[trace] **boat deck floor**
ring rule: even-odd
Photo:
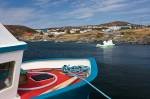
[[[18,94],[20,95],[21,99],[31,99],[33,97],[41,95],[43,93],[48,91],[49,90],[54,89],[55,86],[57,86],[62,83],[72,78],[74,77],[72,77],[67,75],[62,72],[61,70],[57,69],[51,69],[47,70],[43,69],[44,70],[40,69],[37,69],[39,70],[28,70],[31,71],[36,71],[40,70],[40,72],[47,72],[57,75],[57,81],[53,84],[47,87],[35,90],[30,90],[24,91],[26,90],[22,91],[24,90],[18,90]],[[46,74],[44,78],[44,75],[40,75],[39,77],[37,76],[36,78],[36,75],[31,73],[30,75],[30,73],[28,74],[27,75],[28,78],[27,83],[20,85],[19,84],[19,88],[26,88],[37,87],[42,85],[47,84],[53,81],[54,79],[54,78],[47,75]],[[71,84],[78,82],[79,82],[79,79],[75,79]],[[41,80],[43,81],[40,81]]]

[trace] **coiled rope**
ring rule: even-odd
[[[96,87],[87,80],[81,77],[79,76],[81,75],[77,75],[82,72],[84,73],[88,73],[90,69],[89,66],[82,66],[84,67],[80,66],[76,66],[76,69],[75,66],[70,67],[70,65],[66,66],[68,65],[64,65],[62,69],[64,72],[65,73],[71,76],[74,76],[84,81],[85,82],[98,92],[108,99],[111,99],[111,97],[110,97],[102,91]]]

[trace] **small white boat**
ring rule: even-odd
[[[45,38],[43,41],[47,41]]]
[[[97,44],[96,47],[103,47],[114,46],[115,44],[111,41],[113,40],[109,40],[107,41],[103,41],[103,44]]]

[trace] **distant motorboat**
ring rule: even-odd
[[[43,41],[47,41],[45,38]]]
[[[103,41],[103,44],[97,44],[96,47],[103,47],[114,46],[115,44],[111,41],[113,40],[109,40],[107,41]]]

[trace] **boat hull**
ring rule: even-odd
[[[21,66],[24,70],[33,69],[37,69],[42,67],[40,66],[45,66],[47,68],[62,68],[63,65],[83,65],[90,66],[91,70],[90,68],[90,73],[88,77],[85,79],[88,80],[90,82],[91,82],[96,78],[98,70],[97,69],[97,65],[95,59],[91,58],[87,59],[52,59],[36,60],[28,62],[26,62]],[[88,97],[92,89],[90,86],[83,81],[79,81],[81,82],[78,82],[74,84],[70,85],[66,87],[52,92],[47,92],[49,93],[42,94],[39,96],[35,96],[32,98],[37,99],[78,99],[76,98],[81,99],[88,99]]]

